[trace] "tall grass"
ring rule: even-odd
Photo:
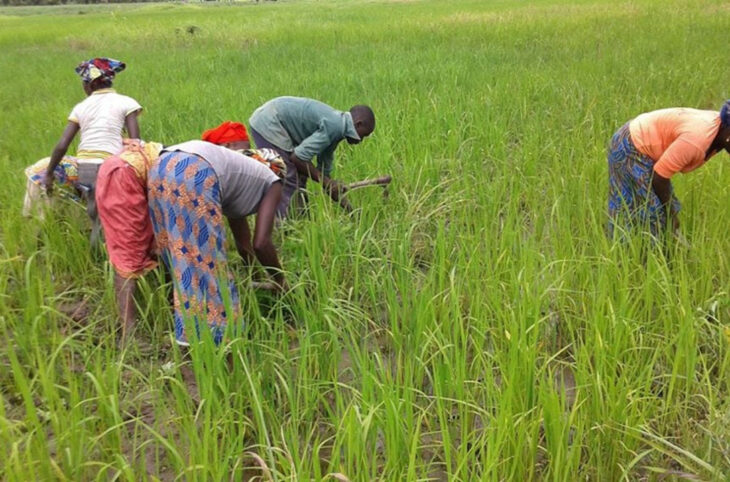
[[[607,180],[605,146],[615,129],[640,112],[675,105],[715,109],[729,96],[726,45],[730,9],[715,1],[623,2],[409,1],[330,0],[213,6],[164,4],[123,8],[54,10],[52,15],[15,16],[40,11],[0,9],[0,162],[8,176],[0,195],[0,479],[7,480],[277,480],[577,480],[723,479],[730,470],[730,350],[730,243],[724,222],[730,197],[725,153],[674,184],[684,204],[680,220],[693,248],[658,249],[642,238],[616,245],[605,238]],[[275,235],[293,290],[280,299],[250,290],[249,276],[231,250],[246,318],[245,333],[223,347],[195,346],[187,356],[172,345],[167,285],[159,272],[144,280],[138,300],[141,316],[134,344],[121,350],[117,344],[111,273],[103,254],[90,249],[87,220],[77,206],[61,204],[41,223],[20,218],[24,165],[49,154],[70,110],[84,95],[72,69],[79,60],[100,55],[123,59],[129,68],[116,79],[117,90],[137,98],[146,109],[141,121],[143,137],[169,144],[198,137],[201,131],[226,119],[245,121],[261,102],[282,94],[316,97],[342,109],[356,103],[371,103],[379,120],[375,134],[358,147],[339,147],[336,175],[346,181],[390,172],[396,178],[386,199],[376,188],[351,194],[359,213],[348,218],[312,187],[310,217],[285,224]]]

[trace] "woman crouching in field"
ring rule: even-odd
[[[74,194],[79,182],[93,184],[96,171],[103,160],[122,150],[122,132],[125,127],[130,138],[139,138],[139,128],[137,118],[142,109],[135,99],[116,93],[112,87],[112,82],[116,74],[125,69],[125,63],[116,60],[105,58],[94,58],[79,64],[75,70],[82,80],[82,86],[87,96],[85,100],[75,106],[69,115],[67,125],[50,158],[45,158],[26,169],[28,179],[23,211],[24,216],[29,216],[37,210],[43,187],[50,194],[53,188],[54,181],[67,188]],[[80,130],[81,139],[75,157],[66,155],[69,145]],[[79,179],[79,168],[80,164],[83,171],[89,171],[89,179]]]
[[[134,298],[136,279],[157,266],[156,256],[154,250],[154,236],[150,219],[147,198],[147,179],[149,169],[158,158],[162,148],[161,144],[136,140],[125,140],[123,150],[118,154],[107,159],[99,169],[95,193],[99,216],[103,227],[108,255],[115,272],[114,279],[115,294],[122,323],[122,341],[135,326],[136,313]]]
[[[271,239],[276,209],[281,196],[281,178],[264,164],[230,149],[207,142],[194,140],[166,148],[150,170],[148,182],[149,208],[156,241],[162,255],[172,274],[174,285],[174,316],[176,341],[182,345],[206,336],[200,331],[200,323],[206,323],[215,344],[222,342],[228,323],[237,329],[242,325],[238,293],[232,276],[227,267],[226,236],[222,216],[227,217],[236,242],[238,252],[246,262],[252,262],[254,255],[268,271],[281,289],[286,287],[275,247]],[[248,227],[247,216],[257,212],[253,241]],[[189,333],[186,328],[186,323],[195,327],[196,333]]]
[[[686,173],[698,168],[723,148],[730,153],[730,101],[726,101],[720,112],[685,108],[670,108],[642,114],[622,126],[613,136],[608,150],[609,178],[609,236],[614,237],[616,226],[628,232],[637,227],[649,230],[653,236],[660,237],[669,227],[675,235],[679,234],[678,213],[680,209],[680,203],[674,194],[670,178],[678,172]]]

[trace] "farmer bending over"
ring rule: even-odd
[[[249,121],[250,130],[257,148],[271,148],[276,150],[284,160],[287,166],[287,174],[284,182],[282,196],[277,208],[277,215],[283,218],[287,215],[292,196],[297,189],[304,188],[309,177],[316,182],[321,182],[326,191],[334,201],[339,201],[340,195],[344,193],[344,187],[338,182],[330,178],[333,168],[334,151],[340,142],[345,138],[349,144],[357,144],[375,130],[375,116],[370,107],[363,105],[353,106],[349,112],[338,111],[323,103],[313,99],[294,97],[278,97],[267,102],[255,111]],[[317,166],[313,166],[312,159],[317,156]]]
[[[216,345],[222,341],[228,325],[236,332],[243,324],[237,286],[227,265],[225,217],[233,233],[237,250],[246,263],[256,258],[269,272],[280,290],[287,290],[275,247],[271,239],[276,209],[281,197],[281,176],[285,175],[283,164],[264,163],[224,147],[243,140],[235,131],[224,128],[227,132],[206,133],[203,137],[213,138],[222,145],[196,140],[168,147],[153,164],[148,176],[148,202],[155,239],[174,281],[174,313],[176,341],[183,346],[202,335],[205,325]],[[250,232],[247,217],[256,215],[254,232]],[[189,325],[194,327],[194,333],[188,332]]]
[[[668,227],[675,234],[679,234],[678,213],[681,205],[674,194],[670,178],[678,172],[687,173],[701,166],[717,153],[724,149],[730,152],[730,101],[726,101],[720,111],[700,110],[688,108],[670,108],[642,114],[622,126],[614,135],[610,143],[608,155],[609,179],[609,235],[613,237],[616,224],[627,231],[637,227],[647,229],[654,236],[661,236]]]
[[[78,164],[90,163],[92,175],[103,160],[122,150],[122,132],[125,127],[130,138],[139,138],[139,128],[137,118],[142,108],[135,99],[116,93],[112,87],[112,82],[116,74],[125,69],[125,63],[116,60],[105,58],[94,58],[79,64],[74,71],[80,76],[87,98],[75,106],[69,115],[67,125],[50,158],[44,158],[26,169],[28,180],[23,211],[24,216],[30,216],[35,209],[43,186],[50,193],[53,188],[54,181],[67,188],[75,189],[79,181]],[[81,140],[75,157],[66,156],[69,145],[80,130]],[[90,180],[93,185],[93,175]]]
[[[122,325],[122,341],[126,341],[135,325],[136,309],[134,298],[138,278],[157,266],[157,258],[154,246],[154,236],[148,208],[147,191],[147,179],[149,169],[159,156],[163,145],[152,142],[145,143],[139,140],[125,139],[122,151],[106,160],[99,170],[96,183],[95,193],[99,216],[104,232],[109,259],[114,269],[114,289]]]

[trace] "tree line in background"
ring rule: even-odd
[[[161,0],[0,0],[1,4],[4,6],[31,6],[36,5],[40,6],[47,5],[66,5],[97,4],[120,3],[145,2],[158,1]]]
[[[145,3],[165,1],[166,0],[0,0],[0,5],[5,6],[27,6],[60,5],[106,4],[121,3]],[[183,0],[184,2],[193,1],[193,2],[204,1],[208,2],[215,1],[228,2],[230,3],[236,0]],[[277,1],[275,0],[250,0],[256,3],[260,1]]]

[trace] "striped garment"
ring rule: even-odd
[[[664,207],[652,188],[653,161],[638,151],[632,142],[628,122],[613,135],[608,151],[609,189],[608,208],[609,212],[608,235],[612,238],[617,234],[622,237],[634,229],[648,230],[653,236],[658,237],[666,231],[667,217]],[[676,213],[680,210],[680,204],[672,192],[672,204]],[[622,233],[615,233],[617,227]]]
[[[208,326],[214,342],[218,345],[223,339],[227,325],[242,319],[239,303],[239,297],[232,275],[228,270],[225,246],[226,237],[221,202],[221,191],[218,177],[209,162],[197,155],[179,151],[163,153],[149,172],[148,183],[148,199],[153,228],[157,244],[174,280],[174,315],[176,340],[180,344],[185,345],[201,336],[200,327],[201,322]],[[188,327],[194,326],[196,332],[193,336],[186,328],[186,321]]]

